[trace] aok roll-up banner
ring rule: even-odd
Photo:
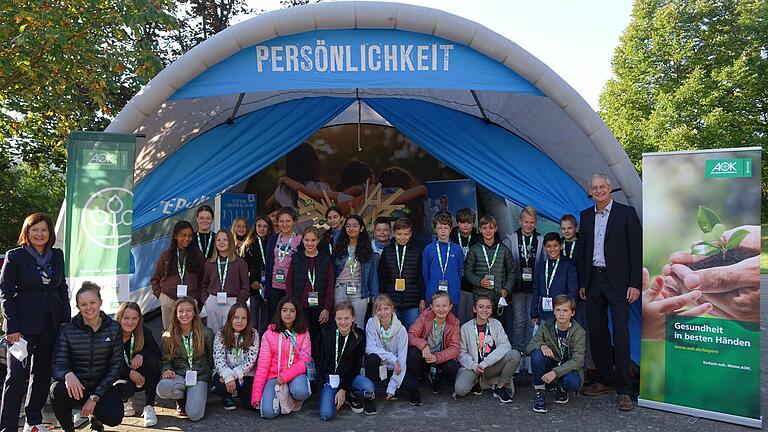
[[[91,281],[100,285],[103,302],[102,310],[109,314],[116,312],[120,302],[128,300],[129,288],[135,147],[135,137],[131,135],[78,131],[72,133],[67,144],[66,224],[65,248],[67,267],[67,275],[73,304],[75,293],[84,281]]]
[[[648,407],[761,428],[760,397],[760,334],[761,148],[752,148],[643,154],[643,242],[644,278],[640,405]]]

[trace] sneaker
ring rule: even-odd
[[[412,392],[409,399],[409,405],[414,406],[418,407],[423,405],[421,398],[420,392],[421,391],[417,390],[413,392]]]
[[[554,402],[557,404],[565,404],[569,402],[569,396],[568,392],[567,392],[559,386],[558,386],[556,390],[554,398]]]
[[[157,425],[158,420],[153,406],[147,406],[144,407],[143,413],[144,423],[144,427],[151,427]]]
[[[228,396],[224,398],[223,399],[223,408],[228,411],[236,409],[237,405],[233,397],[232,396]]]
[[[480,384],[478,381],[472,389],[472,394],[477,395],[482,395],[482,389]]]
[[[185,402],[186,401],[182,400],[180,401],[176,401],[176,415],[181,418],[186,418],[188,417],[185,411]]]
[[[364,409],[364,404],[362,400],[358,398],[351,398],[346,401],[347,405],[349,405],[350,408],[353,413],[362,413]]]
[[[132,399],[127,399],[129,400],[124,403],[124,416],[127,417],[131,417],[135,415],[136,413]]]
[[[434,380],[431,385],[431,390],[433,394],[438,394],[442,393],[443,389],[443,384],[442,386],[441,380]]]
[[[505,387],[500,387],[494,386],[493,392],[493,396],[498,399],[499,399],[501,403],[511,403],[512,399],[509,395]]]
[[[73,426],[74,428],[78,428],[83,425],[88,421],[88,418],[81,415],[80,410],[73,410],[72,414],[73,420]]]
[[[104,430],[104,426],[95,416],[91,416],[90,419],[90,430],[92,431],[96,431],[103,432]]]
[[[547,411],[545,397],[544,393],[540,391],[537,391],[534,399],[533,406],[533,411],[539,413],[546,413]]]
[[[378,412],[376,407],[376,403],[374,399],[365,399],[364,404],[364,408],[363,412],[367,415],[376,415]]]
[[[48,430],[46,426],[42,424],[35,425],[31,425],[31,426],[25,423],[23,431],[26,432],[47,432]]]

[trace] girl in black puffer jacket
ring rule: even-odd
[[[51,402],[52,408],[63,430],[68,432],[74,430],[71,412],[73,406],[82,406],[82,416],[91,416],[91,430],[103,430],[103,423],[113,427],[119,425],[123,417],[123,405],[119,394],[113,385],[119,374],[122,366],[123,344],[119,324],[100,310],[102,302],[98,285],[85,281],[76,294],[77,307],[80,313],[61,329],[56,345],[53,360],[53,377],[55,381],[51,388]]]

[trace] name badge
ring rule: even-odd
[[[185,385],[188,386],[195,386],[197,383],[197,371],[192,370],[188,370],[185,374]]]
[[[381,364],[379,367],[379,379],[382,381],[386,380],[388,377],[387,368],[385,364]]]
[[[265,284],[266,282],[266,274],[265,270],[262,269],[260,275],[260,284]]]
[[[276,272],[275,277],[275,281],[278,283],[284,283],[285,281],[285,275],[283,270],[282,269],[278,269]]]
[[[532,269],[528,267],[522,269],[522,280],[525,281],[531,281],[533,280]]]
[[[225,292],[217,292],[216,297],[217,304],[221,305],[225,305],[227,302],[227,293]]]
[[[311,307],[317,307],[319,304],[318,293],[313,291],[308,293],[308,305]]]
[[[442,279],[438,281],[438,290],[441,291],[448,291],[448,281],[443,279]]]
[[[395,281],[395,291],[399,291],[400,292],[405,291],[406,287],[405,283],[405,279],[401,278],[397,278]]]
[[[489,274],[485,276],[487,277],[486,278],[489,282],[489,289],[493,289],[495,286],[495,278],[493,274]]]
[[[346,285],[346,291],[347,295],[355,295],[357,292],[357,286],[353,284],[350,283]]]
[[[469,251],[469,247],[468,246],[464,246],[463,248],[462,246],[463,254],[466,256],[467,255]]]
[[[177,298],[184,297],[188,295],[188,286],[183,284],[179,284],[178,286],[177,284],[176,294]]]
[[[542,300],[542,310],[546,312],[552,312],[553,310],[553,299],[550,297],[543,297]]]
[[[339,387],[340,383],[340,376],[338,375],[329,375],[329,384],[331,388],[336,389]]]
[[[41,280],[42,284],[47,285],[49,285],[51,281],[51,279],[45,276],[41,276]]]

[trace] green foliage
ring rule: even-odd
[[[723,236],[727,228],[721,223],[718,215],[713,210],[699,205],[697,216],[698,226],[702,232],[701,241],[691,248],[691,253],[695,255],[710,256],[720,253],[724,256],[728,250],[736,248],[740,245],[742,241],[749,233],[746,229],[741,229],[737,230],[730,235],[727,241],[723,241]]]
[[[622,36],[612,61],[615,78],[609,80],[600,98],[600,113],[639,171],[643,152],[762,146],[762,219],[765,223],[768,204],[768,78],[768,3],[764,0],[636,0],[632,12],[632,20]]]
[[[0,218],[3,222],[0,226],[0,254],[9,249],[15,247],[23,221],[29,213],[40,212],[50,215],[55,222],[61,204],[64,198],[65,185],[64,176],[59,173],[44,169],[37,169],[23,163],[17,165],[11,169],[0,171],[0,183],[3,188],[0,192],[4,198],[0,202]]]

